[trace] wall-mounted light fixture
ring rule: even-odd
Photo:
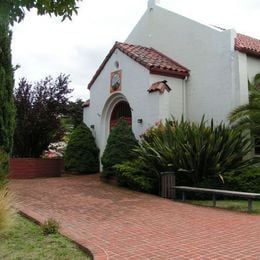
[[[143,119],[139,118],[141,119],[137,119],[137,121],[140,125],[141,124],[143,123]]]
[[[93,129],[96,127],[94,125],[90,125],[90,128]]]
[[[117,61],[115,61],[114,64],[116,68],[119,68],[119,62]]]

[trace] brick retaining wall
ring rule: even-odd
[[[49,159],[29,158],[12,158],[9,162],[9,178],[14,179],[27,179],[34,178],[55,177],[59,177],[64,170],[64,163],[62,159]]]

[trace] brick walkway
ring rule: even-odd
[[[149,195],[135,192],[101,183],[97,176],[80,176],[46,179],[22,180],[12,180],[10,185],[17,197],[17,207],[23,212],[41,222],[51,217],[60,221],[62,226],[62,232],[73,240],[90,249],[96,260],[133,259],[138,260],[149,259],[241,259],[260,260],[260,217],[248,214],[195,206],[179,203]]]

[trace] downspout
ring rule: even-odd
[[[187,118],[187,108],[186,104],[187,104],[186,98],[187,100],[186,95],[186,89],[188,77],[187,76],[183,79],[182,84],[182,103],[183,107],[182,112],[183,119],[186,120]]]

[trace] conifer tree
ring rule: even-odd
[[[123,162],[129,160],[136,158],[132,150],[136,147],[138,143],[133,133],[131,128],[128,124],[124,119],[120,119],[111,131],[110,135],[109,135],[106,147],[101,160],[103,167],[102,177],[107,178],[117,175],[116,170],[112,167],[115,165]]]
[[[90,129],[82,122],[73,132],[71,136],[67,147],[65,153],[64,159],[65,165],[65,170],[72,171],[76,172],[89,174],[90,173],[97,173],[99,170],[99,151],[96,145],[95,140],[92,134]]]
[[[11,41],[11,34],[7,20],[2,19],[0,22],[0,183],[6,174],[8,169],[7,165],[8,163],[8,156],[11,152],[13,140],[13,136],[15,124],[15,110],[13,96],[13,82],[14,84],[13,75],[13,69],[11,59],[11,51],[10,47]]]
[[[0,147],[9,154],[12,147],[12,137],[14,130],[14,115],[15,107],[14,109],[13,90],[13,70],[11,60],[11,53],[10,49],[11,33],[8,29],[8,24],[0,23]]]

